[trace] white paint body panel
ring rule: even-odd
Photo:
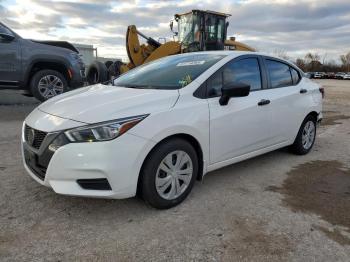
[[[166,110],[173,106],[177,100],[179,95],[178,90],[152,90],[127,88],[98,84],[70,92],[54,98],[40,105],[39,109],[44,112],[64,118],[78,121],[86,123],[96,123],[136,115],[140,115],[158,111]]]
[[[196,139],[203,154],[203,174],[216,169],[292,144],[303,120],[311,112],[316,112],[321,116],[322,100],[318,85],[305,78],[296,86],[251,92],[248,97],[231,98],[227,106],[221,106],[218,98],[200,99],[193,96],[194,91],[213,73],[223,65],[235,57],[247,53],[228,51],[226,57],[210,68],[185,88],[177,90],[153,90],[135,89],[98,85],[79,89],[56,97],[42,104],[26,118],[25,123],[31,127],[46,132],[54,132],[100,122],[138,115],[149,114],[145,119],[121,136],[111,141],[90,143],[72,143],[59,148],[53,156],[49,164],[44,182],[37,178],[24,163],[26,170],[35,180],[61,194],[81,196],[112,198],[125,198],[135,196],[138,179],[143,162],[151,150],[161,141],[170,136],[181,134],[189,135]],[[89,179],[92,178],[107,178],[113,190],[84,190],[76,183],[76,179]],[[261,99],[269,99],[271,103],[265,106],[256,106]],[[306,94],[300,94],[301,88],[309,90]]]

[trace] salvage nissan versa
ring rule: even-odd
[[[112,85],[94,85],[60,95],[42,104],[27,117],[23,125],[22,145],[24,165],[28,173],[41,184],[52,188],[56,193],[77,196],[112,198],[128,198],[138,194],[147,202],[157,208],[169,208],[182,202],[189,194],[196,180],[201,178],[208,172],[288,145],[296,154],[306,154],[312,149],[316,134],[316,123],[322,119],[322,103],[323,89],[303,75],[302,71],[287,61],[257,53],[224,51],[212,51],[176,55],[163,58],[136,68],[115,79]]]

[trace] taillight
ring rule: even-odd
[[[68,69],[68,74],[70,78],[71,80],[73,76],[72,71],[71,69]]]
[[[325,91],[323,87],[322,87],[320,88],[319,89],[319,90],[322,95],[322,99],[324,99],[325,95]]]

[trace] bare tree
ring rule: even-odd
[[[316,61],[319,62],[320,60],[320,55],[317,53],[312,53],[310,52],[305,55],[305,60],[309,63]]]
[[[348,54],[342,55],[340,57],[341,61],[344,69],[345,71],[350,72],[350,52],[346,53]]]
[[[274,49],[273,51],[273,55],[286,60],[289,60],[290,58],[285,50],[281,49]]]
[[[322,66],[322,64],[320,62],[320,55],[317,53],[312,53],[310,52],[305,55],[305,59],[307,64],[307,66],[310,71],[314,71],[319,70]]]
[[[322,63],[323,65],[327,63],[326,62],[328,54],[326,52],[322,57]]]
[[[307,70],[306,65],[306,64],[305,60],[301,58],[297,58],[295,63],[298,67],[304,71],[305,71]]]

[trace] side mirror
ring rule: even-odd
[[[245,84],[240,82],[234,82],[227,84],[221,88],[221,89],[222,94],[219,100],[220,105],[222,105],[223,106],[228,104],[230,98],[233,97],[244,97],[249,95],[250,91],[250,85]]]
[[[10,42],[14,40],[15,38],[15,36],[10,34],[5,33],[1,33],[0,31],[0,38],[4,39],[5,40]]]

